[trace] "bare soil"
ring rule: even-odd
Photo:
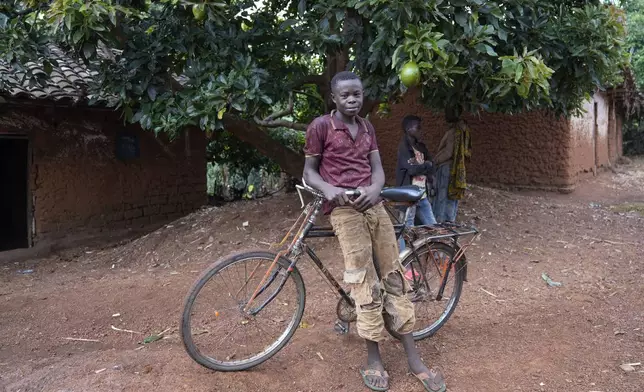
[[[184,295],[200,272],[213,262],[231,252],[249,248],[263,248],[280,237],[300,212],[296,194],[282,194],[271,198],[204,209],[135,240],[69,250],[44,259],[0,265],[0,389],[10,392],[45,391],[365,391],[357,372],[364,358],[364,345],[354,332],[341,336],[332,331],[336,299],[308,261],[301,264],[308,295],[304,319],[309,328],[300,329],[286,348],[266,363],[248,372],[220,373],[201,368],[186,355],[177,332]],[[634,365],[628,373],[619,365],[644,362],[644,216],[614,206],[644,202],[644,160],[638,160],[586,182],[573,194],[517,193],[474,187],[461,206],[461,219],[479,226],[484,235],[469,251],[469,279],[456,312],[439,334],[418,344],[426,362],[445,371],[450,392],[515,391],[644,392],[644,366]],[[423,391],[419,383],[407,371],[401,345],[392,339],[383,343],[383,353],[391,379],[391,391]],[[335,275],[340,277],[343,262],[335,240],[310,240]],[[139,344],[148,335],[169,329],[165,339],[146,345]],[[549,287],[540,277],[543,271],[563,287]],[[111,326],[136,332],[116,331]],[[98,340],[79,341],[65,338]]]

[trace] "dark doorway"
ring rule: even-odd
[[[595,173],[599,167],[599,150],[598,119],[598,103],[594,101],[594,111],[593,138],[594,154],[595,164]]]
[[[29,247],[28,178],[28,157],[29,147],[27,138],[14,138],[0,137],[0,251]]]

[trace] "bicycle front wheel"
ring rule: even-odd
[[[421,246],[413,252],[409,253],[402,262],[412,290],[408,295],[414,304],[416,315],[416,325],[413,335],[415,340],[420,340],[432,336],[446,323],[454,311],[458,303],[462,289],[465,271],[455,264],[447,271],[447,267],[454,256],[454,248],[442,242],[429,242]],[[385,326],[390,334],[400,340],[400,335],[389,327],[390,323],[386,319]],[[446,273],[445,283],[442,296],[439,296],[439,289]]]
[[[196,280],[186,298],[181,323],[181,334],[184,345],[191,358],[204,367],[219,371],[239,371],[248,369],[263,363],[282,349],[297,330],[305,308],[305,289],[303,280],[298,270],[287,271],[290,261],[281,257],[272,270],[268,271],[276,255],[269,252],[256,251],[232,255],[215,263]],[[249,305],[249,300],[255,291],[259,291],[256,297]],[[269,277],[263,285],[259,286],[265,276]]]

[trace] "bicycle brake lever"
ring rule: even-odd
[[[304,199],[303,201],[302,190],[305,188],[299,185],[296,185],[296,189],[300,200],[301,202],[301,208],[304,208],[305,206]]]

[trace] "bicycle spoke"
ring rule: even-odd
[[[414,271],[413,277],[410,281],[414,290],[411,298],[415,305],[417,326],[414,332],[415,337],[435,332],[445,321],[455,306],[458,297],[454,297],[455,290],[460,290],[460,285],[455,281],[460,272],[453,263],[445,281],[445,268],[450,265],[454,253],[452,248],[445,244],[436,242],[422,245],[406,257],[404,264],[409,270],[410,266]],[[442,298],[438,300],[438,292],[444,282],[444,289]]]
[[[190,322],[193,326],[189,343],[198,350],[196,355],[214,368],[231,366],[243,368],[270,355],[280,349],[297,327],[297,323],[303,311],[303,285],[294,280],[295,275],[302,282],[297,270],[286,275],[269,273],[267,281],[262,283],[266,270],[276,259],[270,256],[234,260],[219,270],[201,287],[199,293],[193,300]],[[256,287],[257,291],[253,307],[262,306],[262,311],[252,316],[243,310],[248,304],[249,296]],[[285,267],[282,260],[272,272]],[[200,333],[199,329],[207,329],[210,333]],[[255,269],[258,273],[252,274]]]

